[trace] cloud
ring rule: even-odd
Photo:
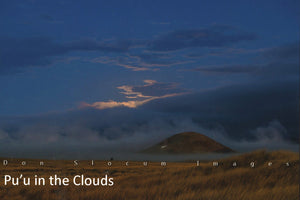
[[[147,102],[147,100],[139,101],[134,101],[118,102],[110,100],[111,101],[105,102],[95,102],[91,104],[86,103],[82,103],[81,106],[82,107],[90,107],[98,109],[105,109],[118,107],[122,107],[122,106],[130,108],[135,108]]]
[[[123,90],[119,93],[126,95],[125,98],[131,100],[125,101],[120,102],[111,100],[102,102],[95,102],[91,104],[83,102],[80,106],[82,108],[89,107],[102,110],[103,109],[113,108],[117,107],[121,107],[136,108],[149,102],[154,100],[167,98],[170,97],[179,96],[187,93],[187,90],[177,87],[177,84],[173,83],[160,83],[154,80],[144,80],[145,85],[141,86],[131,86],[125,85],[117,87],[118,89]]]
[[[0,37],[1,46],[0,47],[0,74],[12,74],[22,72],[30,67],[37,67],[48,66],[62,59],[62,57],[74,52],[102,52],[101,56],[92,58],[88,57],[82,58],[80,60],[96,63],[109,64],[123,67],[135,71],[144,71],[149,70],[156,71],[163,67],[167,67],[191,63],[197,61],[188,56],[183,56],[180,54],[176,54],[175,50],[190,49],[195,47],[200,48],[207,48],[218,47],[227,48],[231,45],[243,41],[255,40],[256,36],[239,30],[237,28],[221,26],[211,26],[213,27],[193,30],[183,30],[173,31],[167,34],[159,36],[153,39],[130,39],[120,40],[116,39],[108,40],[82,39],[75,40],[68,42],[59,42],[47,37],[17,38],[5,37]],[[56,21],[49,15],[40,15],[42,19],[52,23]],[[189,55],[194,55],[191,51]],[[213,51],[209,54],[215,54]]]
[[[47,21],[54,21],[54,18],[51,16],[47,14],[42,14],[41,13],[40,18]]]
[[[257,61],[260,63],[252,64],[237,64],[233,65],[205,66],[198,67],[191,69],[185,71],[196,71],[207,74],[215,75],[230,74],[234,74],[241,73],[259,77],[264,78],[272,79],[285,78],[298,77],[299,71],[299,45],[295,43],[290,43],[292,44],[287,44],[277,47],[265,49],[260,49],[256,52],[260,53],[258,57],[260,58]]]
[[[201,67],[188,70],[186,71],[193,71],[202,72],[208,74],[226,74],[245,73],[255,73],[262,68],[261,67],[260,65],[227,65],[225,66],[217,66]]]
[[[193,62],[192,60],[182,59],[181,57],[168,54],[158,53],[144,53],[132,54],[126,53],[128,54],[117,56],[103,56],[89,60],[93,63],[98,63],[114,65],[123,67],[129,69],[133,71],[156,71],[160,69],[162,67],[169,67],[177,65],[181,65]]]
[[[208,28],[193,30],[183,30],[173,31],[167,34],[158,36],[158,37],[148,41],[144,41],[144,45],[141,51],[132,53],[132,52],[117,56],[102,56],[91,60],[90,62],[117,65],[135,71],[158,70],[162,67],[168,67],[186,64],[195,63],[199,57],[199,51],[201,50],[200,57],[210,55],[218,56],[226,54],[253,52],[254,50],[251,51],[243,49],[235,49],[229,48],[229,45],[242,41],[253,40],[257,37],[253,34],[246,33],[235,28],[226,26],[214,26]],[[182,50],[186,48],[188,52],[185,56],[183,52],[179,53],[173,52],[176,50]],[[223,48],[218,52],[214,52],[212,48]],[[198,53],[194,53],[193,49],[198,52]]]
[[[66,43],[64,43],[65,48],[66,48],[70,51],[92,51],[111,52],[127,52],[131,45],[132,45],[132,41],[127,40],[123,40],[109,41],[111,42],[105,41],[100,41],[89,39],[85,39],[87,40],[79,40]]]
[[[110,100],[111,101],[105,102],[95,102],[91,104],[86,103],[82,103],[81,106],[82,107],[92,107],[98,109],[106,109],[110,108],[121,107],[136,108],[140,106],[153,100],[166,98],[180,95],[182,94],[169,94],[167,95],[160,96],[154,97],[149,97],[144,100],[126,101],[122,102],[118,102]]]
[[[223,134],[220,134],[220,132],[212,133],[216,139],[231,147],[231,148],[241,152],[247,151],[251,151],[259,149],[276,150],[284,149],[289,150],[297,151],[299,147],[299,143],[288,141],[286,135],[287,137],[287,131],[285,127],[277,120],[272,120],[265,125],[259,126],[249,131],[253,135],[253,139],[248,139],[244,138],[240,140],[234,140],[227,137]]]
[[[81,51],[89,51],[112,52],[118,53],[120,52],[127,52],[131,45],[131,41],[114,41],[108,42],[100,41],[89,39],[83,40],[79,40],[63,43],[59,43],[49,38],[42,37],[26,38],[21,39],[15,38],[7,38],[1,37],[0,40],[1,45],[0,48],[0,73],[7,73],[5,74],[21,72],[26,68],[29,67],[46,66],[52,64],[57,56],[63,56],[70,52]]]
[[[253,34],[244,32],[232,27],[226,26],[213,26],[208,28],[188,30],[183,30],[173,31],[167,34],[160,36],[148,44],[148,49],[154,51],[172,51],[179,50],[187,48],[202,47],[222,47],[237,43],[243,41],[249,41],[254,40],[258,37]]]
[[[9,137],[7,132],[1,129],[0,130],[0,140],[3,140]]]
[[[287,44],[279,46],[280,47],[275,47],[267,49],[263,52],[262,56],[267,59],[272,60],[277,60],[283,61],[281,60],[289,61],[289,59],[293,59],[294,62],[299,62],[299,53],[300,55],[299,48],[299,41],[296,42]]]
[[[250,139],[244,138],[240,139],[227,137],[230,133],[225,130],[222,126],[217,126],[209,127],[195,121],[188,117],[176,116],[168,117],[152,115],[147,118],[140,119],[142,115],[138,115],[140,120],[127,121],[127,123],[117,123],[113,120],[123,118],[118,112],[112,115],[105,115],[110,123],[103,122],[103,115],[105,111],[100,110],[97,114],[90,115],[84,112],[80,115],[85,117],[76,118],[76,115],[51,117],[47,116],[40,116],[18,127],[15,132],[7,133],[7,137],[0,139],[0,152],[4,155],[9,156],[38,157],[56,158],[83,159],[91,158],[96,159],[106,159],[112,155],[116,155],[121,159],[128,159],[128,155],[132,157],[135,153],[164,139],[177,133],[188,131],[194,131],[205,135],[223,144],[240,152],[250,151],[258,149],[290,149],[295,151],[299,148],[298,144],[293,144],[284,139],[285,127],[278,121],[274,120],[265,125],[256,127],[251,131],[254,135],[254,139]],[[133,113],[126,113],[127,117],[133,116],[127,114],[138,114],[135,109]],[[0,125],[0,134],[3,130],[3,124]],[[64,121],[64,123],[56,123],[56,121]],[[139,159],[146,159],[144,155]],[[83,119],[89,122],[89,123],[84,122]]]
[[[277,120],[274,120],[270,122],[269,121],[268,125],[259,127],[254,130],[252,130],[252,132],[255,136],[258,140],[258,138],[263,139],[267,139],[271,138],[278,139],[283,139],[281,138],[287,135],[287,131],[285,127]]]
[[[237,56],[254,54],[259,53],[266,51],[266,49],[265,48],[251,49],[246,48],[226,47],[211,47],[203,48],[204,47],[195,49],[195,51],[188,52],[188,53],[184,55],[184,57],[192,59],[197,59],[206,57],[210,56],[219,57],[230,57]]]
[[[299,82],[294,80],[269,80],[269,82],[262,80],[260,81],[217,88],[202,92],[196,92],[184,95],[156,101],[152,101],[140,107],[145,110],[153,110],[159,112],[172,114],[180,113],[183,115],[189,116],[200,122],[215,122],[221,124],[232,137],[237,138],[247,137],[252,138],[251,133],[245,135],[245,132],[275,119],[281,122],[283,126],[287,128],[287,138],[298,142],[297,138],[299,131]]]
[[[41,19],[46,22],[51,23],[55,23],[55,24],[59,23],[63,23],[63,21],[62,20],[58,20],[53,17],[53,16],[46,14],[41,14],[40,16],[40,20]]]
[[[297,78],[297,74],[299,73],[299,65],[295,63],[268,63],[266,64],[262,64],[242,65],[244,64],[238,65],[228,65],[212,66],[200,67],[184,70],[187,71],[192,71],[199,72],[210,75],[217,75],[238,74],[246,74],[257,78],[270,79],[277,79],[281,76],[281,79],[294,77]]]
[[[124,68],[129,69],[133,71],[144,71],[155,70],[155,68],[152,68],[148,66],[144,66],[144,65],[139,62],[141,61],[131,58],[133,57],[127,56],[103,56],[95,58],[94,58],[90,60],[90,62],[95,63],[107,64],[124,67]]]
[[[37,155],[50,157],[59,155],[63,158],[70,156],[86,158],[86,156],[104,158],[114,150],[118,156],[125,152],[135,152],[153,144],[173,134],[186,131],[195,131],[206,135],[238,151],[246,151],[264,148],[271,149],[298,149],[299,145],[299,88],[295,81],[259,82],[252,82],[245,85],[234,85],[201,92],[190,92],[181,88],[175,83],[163,83],[152,80],[145,80],[144,85],[138,86],[125,85],[118,87],[121,94],[125,96],[126,101],[104,102],[108,104],[91,105],[83,109],[75,110],[65,113],[19,118],[0,118],[0,152],[5,155],[30,156]],[[149,102],[137,106],[137,102],[145,100]],[[94,106],[100,106],[101,109],[94,109]],[[140,109],[131,109],[136,106]],[[117,104],[121,102],[129,104]],[[131,106],[130,101],[134,102]],[[166,95],[170,95],[167,99]]]

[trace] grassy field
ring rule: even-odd
[[[1,176],[0,189],[0,200],[30,200],[41,199],[52,200],[56,199],[89,200],[96,200],[100,199],[111,200],[127,199],[131,200],[138,199],[148,200],[152,199],[163,200],[266,200],[294,200],[299,199],[299,154],[291,152],[281,151],[273,152],[258,151],[230,158],[219,160],[220,165],[217,167],[212,167],[212,162],[200,162],[200,166],[196,166],[196,162],[168,163],[163,168],[158,162],[150,163],[146,168],[142,162],[129,162],[129,166],[125,166],[125,161],[112,161],[112,166],[107,167],[107,161],[95,161],[95,165],[91,167],[91,161],[80,161],[78,166],[74,166],[72,161],[45,161],[45,166],[39,167],[40,160],[27,160],[27,166],[21,166],[21,159],[8,159],[9,163],[8,166],[3,166],[2,162],[5,158],[1,159],[0,172]],[[114,178],[114,185],[110,187],[108,186],[75,186],[71,183],[70,186],[51,186],[48,184],[45,186],[3,186],[3,174],[8,174],[14,176],[21,174],[26,177],[32,177],[36,174],[45,178],[55,174],[64,177],[72,178],[75,174],[83,174],[87,177],[102,177],[106,174]],[[231,167],[234,160],[238,163],[238,167]],[[249,163],[255,161],[255,167],[251,168]],[[284,164],[287,162],[291,163],[289,167]],[[271,160],[272,166],[267,165]]]

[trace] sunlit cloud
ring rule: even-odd
[[[178,96],[189,93],[186,89],[176,88],[177,84],[171,83],[161,83],[154,80],[144,80],[145,85],[141,86],[133,86],[125,85],[117,87],[125,97],[129,101],[114,101],[116,100],[94,102],[90,104],[85,102],[81,103],[80,107],[84,108],[89,107],[102,110],[102,109],[106,109],[118,107],[136,108],[149,102],[154,100],[167,98],[170,97]],[[153,95],[148,95],[147,93],[151,93]],[[157,93],[157,95],[153,94]]]

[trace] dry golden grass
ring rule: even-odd
[[[112,161],[113,165],[109,168],[105,161],[95,161],[95,166],[91,166],[90,161],[81,161],[77,167],[73,167],[73,161],[45,161],[45,167],[38,167],[39,160],[27,160],[27,166],[20,166],[21,160],[15,159],[11,160],[7,167],[0,165],[0,175],[8,174],[16,176],[21,173],[25,176],[33,177],[36,174],[43,177],[48,177],[51,175],[57,174],[62,177],[66,176],[70,178],[77,174],[83,174],[89,177],[103,177],[108,169],[109,176],[114,178],[114,186],[110,187],[96,186],[75,186],[71,184],[67,186],[4,186],[0,182],[0,200],[7,200],[41,199],[50,200],[56,199],[89,200],[99,199],[112,200],[127,199],[132,200],[137,199],[150,200],[154,199],[159,200],[264,200],[295,200],[299,198],[299,154],[290,152],[280,151],[274,152],[259,151],[221,160],[222,165],[218,167],[212,167],[212,162],[202,163],[197,167],[195,163],[170,163],[165,167],[161,167],[159,163],[152,163],[147,167],[143,166],[141,162],[130,162],[129,166],[125,166],[125,162],[117,161]],[[230,167],[233,161],[237,161],[239,166],[235,168]],[[249,163],[254,160],[256,164],[255,168],[250,168]],[[286,167],[283,163],[290,162],[292,166]],[[270,161],[274,162],[270,168],[267,164]]]

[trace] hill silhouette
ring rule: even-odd
[[[233,150],[225,146],[206,136],[195,132],[185,132],[177,134],[176,134],[164,140],[153,146],[142,151],[142,153],[147,153],[158,154],[162,153],[173,154],[179,154],[202,153],[227,153],[234,152]]]

